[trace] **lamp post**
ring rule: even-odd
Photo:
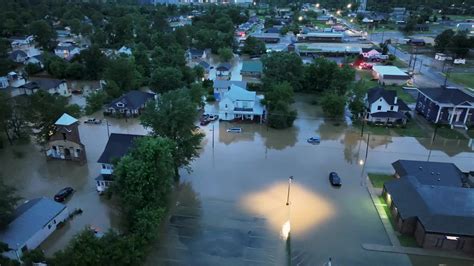
[[[447,87],[447,83],[449,75],[449,74],[452,70],[452,68],[447,68],[445,73],[444,88],[445,88]]]
[[[287,199],[286,204],[287,206],[290,205],[289,199],[290,195],[290,191],[291,185],[293,178],[293,176],[290,176],[288,179],[288,186],[287,195]]]

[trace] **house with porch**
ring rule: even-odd
[[[261,102],[264,98],[263,95],[257,95],[256,92],[250,91],[236,85],[232,84],[229,91],[224,94],[224,98],[219,102],[219,119],[224,121],[243,120],[248,120],[257,121],[261,123],[265,120],[266,112],[265,108]]]
[[[69,216],[69,212],[67,206],[45,197],[28,200],[16,208],[13,214],[13,219],[6,228],[0,231],[0,242],[4,243],[8,246],[8,250],[4,251],[1,255],[13,260],[20,260],[22,256],[26,251],[30,251],[35,249],[55,231],[59,225],[65,221]]]
[[[418,95],[416,105],[416,111],[423,116],[429,121],[436,124],[446,124],[451,126],[451,128],[455,127],[459,127],[467,129],[469,125],[474,125],[474,95],[462,89],[456,88],[449,88],[439,87],[437,88],[422,88],[418,89]]]
[[[202,60],[206,58],[206,54],[207,55],[205,50],[198,49],[194,48],[189,48],[186,52],[186,57],[189,61],[196,60]]]
[[[365,100],[365,104],[367,109],[365,117],[365,120],[377,124],[392,125],[396,124],[401,125],[405,125],[407,120],[407,115],[411,110],[403,100],[399,99],[395,90],[388,90],[384,88],[380,87],[376,87],[369,90],[366,95]]]
[[[120,97],[111,102],[107,107],[104,113],[106,115],[112,115],[128,117],[134,117],[140,115],[141,111],[145,106],[147,102],[155,98],[155,94],[153,93],[144,92],[136,90],[133,90]]]
[[[110,186],[113,181],[113,167],[114,163],[128,153],[128,152],[133,146],[135,140],[144,136],[140,135],[124,134],[112,133],[109,137],[105,148],[103,152],[99,158],[97,162],[101,164],[100,175],[96,179],[96,188],[99,193],[103,192]]]
[[[87,159],[86,158],[85,146],[81,142],[80,136],[78,128],[79,122],[76,118],[73,117],[68,114],[64,113],[54,124],[54,129],[50,133],[49,140],[47,144],[46,151],[46,155],[48,159],[52,159],[67,160],[76,161],[81,163],[85,163]]]
[[[19,87],[21,94],[30,95],[35,93],[40,90],[44,90],[51,94],[54,94],[66,97],[70,97],[72,95],[68,88],[67,81],[63,80],[44,78],[39,79],[35,79]]]
[[[217,101],[219,101],[223,99],[225,94],[229,91],[232,85],[235,85],[242,88],[247,89],[247,83],[246,81],[228,80],[214,80],[213,82],[214,96]]]

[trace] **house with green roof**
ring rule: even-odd
[[[260,59],[256,60],[249,60],[243,61],[241,72],[241,76],[248,77],[261,78],[263,73],[263,65]]]

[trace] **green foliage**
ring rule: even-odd
[[[25,71],[26,71],[28,75],[32,75],[38,73],[42,71],[41,65],[40,64],[28,63],[25,67]]]
[[[20,199],[16,194],[16,188],[9,186],[4,183],[3,178],[0,177],[0,228],[2,229],[6,227],[11,221],[15,208],[16,204]]]
[[[293,102],[294,93],[291,85],[287,82],[282,82],[284,83],[275,84],[265,91],[265,97],[262,103],[267,106],[268,114],[268,125],[274,128],[281,129],[291,127],[293,123],[296,118],[297,112],[290,107]]]
[[[84,67],[83,72],[84,70],[83,76],[85,79],[94,80],[101,78],[104,71],[107,65],[108,60],[104,54],[101,51],[98,45],[93,45],[87,49],[82,51],[77,57],[77,61],[83,64]]]
[[[107,99],[107,94],[103,91],[95,91],[86,96],[86,101],[85,114],[90,115],[100,110],[103,106]]]
[[[333,90],[340,94],[345,94],[349,86],[355,78],[355,73],[353,69],[348,66],[339,67],[336,63],[327,59],[323,58],[316,58],[314,62],[305,68],[304,75],[304,90],[308,92],[317,93],[322,93],[328,90]]]
[[[252,56],[261,55],[265,53],[266,51],[266,47],[264,42],[258,39],[251,36],[249,36],[245,41],[243,49],[242,47],[242,52],[246,54],[248,54]]]
[[[67,113],[74,117],[79,117],[81,112],[79,106],[74,104],[70,105],[68,103],[68,99],[62,96],[49,94],[50,93],[40,90],[30,97],[30,102],[28,115],[27,119],[35,130],[35,134],[37,141],[41,144],[47,142],[51,133],[55,131],[54,123],[62,114]]]
[[[4,38],[0,38],[0,76],[3,76],[7,74],[13,68],[13,64],[12,63],[9,59],[8,57],[8,53],[10,48],[10,44],[8,40]]]
[[[45,263],[46,261],[46,257],[43,251],[42,250],[37,248],[37,249],[27,251],[26,253],[23,253],[22,260],[24,264],[24,265],[31,266],[35,263],[39,263],[41,262]]]
[[[302,87],[303,67],[302,60],[297,54],[293,53],[276,52],[270,55],[264,56],[262,61],[264,68],[264,82],[267,86],[271,86],[272,83],[289,82],[294,91],[301,91]]]
[[[51,25],[49,24],[44,20],[38,20],[33,22],[30,25],[30,29],[31,35],[32,33],[35,38],[35,40],[43,49],[47,50],[51,49],[51,41],[56,37],[56,33],[53,29]]]
[[[354,84],[352,89],[350,98],[349,107],[353,116],[356,118],[358,118],[364,113],[365,109],[365,105],[364,100],[366,89],[365,90],[366,85],[364,80],[360,80]]]
[[[444,31],[435,37],[435,46],[436,51],[441,52],[445,52],[446,48],[450,42],[455,33],[453,30],[449,29]]]
[[[156,92],[162,93],[177,89],[184,86],[184,83],[182,82],[183,78],[182,72],[178,69],[173,67],[162,67],[155,69],[152,74],[150,81],[150,87]]]
[[[205,69],[202,66],[198,65],[197,65],[193,67],[193,69],[195,76],[197,80],[202,81],[200,80],[204,77],[205,73]]]
[[[226,62],[232,59],[234,56],[232,49],[231,49],[228,47],[221,47],[223,48],[219,48],[218,51],[219,58],[224,62]]]
[[[216,101],[216,99],[214,95],[209,94],[209,95],[206,96],[206,100],[207,102],[212,103]]]
[[[75,62],[67,65],[67,67],[65,71],[65,76],[69,79],[82,79],[84,74],[85,69],[83,65],[77,62]]]
[[[322,108],[326,116],[330,117],[331,118],[340,118],[344,115],[345,101],[346,99],[344,95],[341,95],[334,92],[327,92],[322,96],[321,101]]]
[[[56,56],[52,55],[45,57],[45,68],[50,75],[57,78],[61,79],[66,77],[66,71],[68,64],[65,60]]]
[[[191,100],[200,108],[203,108],[204,106],[203,98],[206,92],[201,83],[195,83],[190,86],[189,92]]]
[[[140,117],[142,125],[151,129],[154,136],[166,137],[175,142],[176,145],[172,152],[173,153],[175,176],[179,176],[178,171],[179,167],[187,167],[193,159],[199,155],[198,150],[200,147],[200,143],[203,137],[201,133],[197,134],[193,133],[194,127],[194,123],[198,116],[197,105],[191,98],[187,89],[179,89],[167,92],[161,95],[156,104],[148,104]]]
[[[450,41],[446,47],[448,51],[455,55],[459,58],[464,58],[469,54],[469,50],[474,47],[474,38],[470,38],[468,37],[466,32],[458,32],[452,37]]]
[[[133,58],[120,57],[110,61],[105,70],[105,78],[108,82],[113,81],[117,86],[121,92],[126,92],[133,89],[137,89],[141,84],[141,76],[137,69]]]

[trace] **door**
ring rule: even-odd
[[[71,158],[71,154],[70,149],[66,148],[64,150],[65,159],[70,159]]]

